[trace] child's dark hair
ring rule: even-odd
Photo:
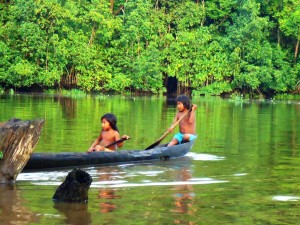
[[[115,115],[111,113],[108,113],[104,114],[101,118],[101,122],[104,119],[106,119],[110,125],[112,129],[119,132],[118,128],[117,127],[117,119]]]
[[[178,96],[176,101],[179,102],[181,102],[184,106],[186,109],[190,109],[190,100],[187,96],[183,95],[179,95],[181,96]]]

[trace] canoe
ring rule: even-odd
[[[33,153],[25,166],[23,170],[39,170],[55,168],[75,167],[94,166],[99,165],[112,164],[132,162],[139,162],[153,160],[164,160],[174,158],[183,157],[190,151],[195,141],[194,139],[193,141],[173,146],[167,147],[167,144],[160,145],[155,148],[147,150],[121,150],[114,152],[103,152],[81,153],[68,152],[58,153]]]

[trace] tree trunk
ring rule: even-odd
[[[0,150],[2,153],[3,157],[0,161],[0,183],[14,183],[18,175],[23,169],[30,157],[36,144],[37,144],[44,122],[44,120],[40,120],[24,121],[16,119],[12,119],[7,122],[0,124]]]
[[[294,60],[295,65],[297,63],[297,59],[299,48],[299,39],[298,37],[297,42],[295,47]]]
[[[89,45],[90,47],[93,43],[96,33],[96,26],[94,22],[94,25],[93,25],[90,38],[88,46]]]
[[[299,80],[296,85],[294,93],[296,94],[300,94],[300,80]]]
[[[75,72],[75,67],[73,64],[67,74],[64,74],[61,78],[60,85],[65,88],[69,89],[74,88],[77,86],[77,78],[75,73],[76,71]]]
[[[114,0],[110,0],[110,10],[113,15],[114,9]]]
[[[110,12],[115,16],[119,14],[121,10],[124,10],[124,5],[121,5],[115,12],[114,10],[115,0],[110,0]]]

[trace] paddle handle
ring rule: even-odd
[[[128,139],[127,138],[121,138],[121,139],[119,139],[118,141],[115,141],[105,146],[105,148],[107,148],[113,145],[120,143]],[[128,138],[129,139],[129,138]]]
[[[171,129],[169,129],[154,143],[145,149],[146,150],[152,149],[153,148],[159,144],[174,128],[189,114],[192,110],[193,104],[190,109],[181,117],[169,128]]]
[[[167,130],[161,137],[158,141],[160,141],[164,139],[179,123],[192,111],[192,105],[189,110],[181,117],[170,127],[171,128]]]

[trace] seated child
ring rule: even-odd
[[[123,142],[109,146],[108,148],[104,147],[114,142],[120,140],[120,136],[119,131],[116,124],[117,124],[117,120],[115,115],[111,113],[106,113],[108,114],[105,114],[101,117],[102,129],[99,135],[88,150],[88,152],[99,151],[115,151],[118,147],[122,147],[123,146]],[[129,137],[130,136],[124,135],[123,134],[122,138],[128,139]]]

